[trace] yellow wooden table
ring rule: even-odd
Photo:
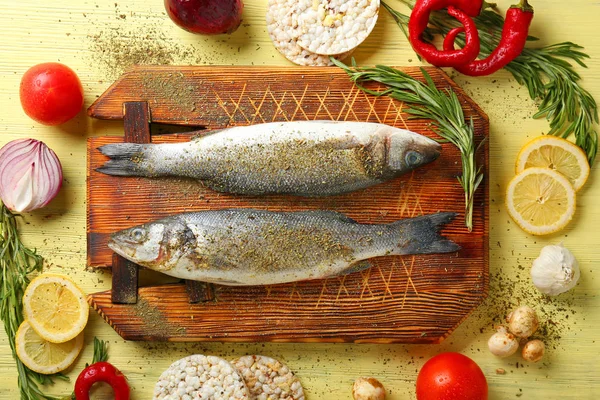
[[[530,119],[537,108],[524,89],[503,71],[491,77],[474,79],[459,76],[455,78],[490,116],[490,297],[441,345],[269,344],[221,344],[217,343],[185,344],[137,343],[124,341],[92,311],[86,333],[86,349],[70,374],[73,379],[91,357],[93,336],[109,341],[111,361],[125,372],[132,386],[134,399],[149,399],[158,376],[174,360],[194,352],[229,357],[257,352],[285,360],[303,381],[309,399],[349,399],[353,379],[364,374],[378,377],[389,391],[389,399],[415,399],[414,388],[417,371],[428,358],[442,351],[459,351],[473,358],[482,367],[490,386],[490,399],[600,399],[600,295],[600,248],[599,244],[600,208],[600,174],[596,164],[586,188],[579,192],[577,216],[565,231],[551,237],[537,238],[523,233],[507,216],[502,195],[513,172],[513,162],[520,147],[528,140],[548,130],[547,121]],[[87,108],[121,72],[124,67],[133,63],[289,65],[271,44],[265,28],[265,0],[246,0],[244,25],[231,36],[202,37],[186,33],[168,20],[161,0],[65,0],[54,2],[36,0],[0,1],[0,145],[16,138],[31,137],[41,139],[56,151],[63,164],[65,184],[59,196],[46,208],[26,215],[21,229],[26,243],[37,248],[47,261],[47,270],[70,275],[87,293],[110,289],[110,274],[86,271],[85,204],[85,141],[90,135],[122,134],[122,123],[93,121],[82,112],[76,119],[60,127],[43,127],[26,117],[19,104],[18,86],[25,69],[39,62],[60,61],[75,69],[83,82]],[[600,46],[597,33],[600,2],[587,0],[532,0],[536,12],[532,32],[545,44],[569,40],[584,46],[591,58],[588,71],[578,67],[584,77],[583,85],[600,101]],[[542,318],[554,321],[547,333],[548,354],[540,364],[527,364],[517,355],[501,361],[488,352],[486,343],[500,317],[520,302],[537,307]],[[582,267],[580,284],[571,292],[544,303],[530,283],[527,270],[544,245],[561,241],[575,253]],[[354,54],[359,65],[379,63],[390,65],[415,65],[419,63],[406,40],[389,15],[383,11],[374,32]],[[0,399],[18,399],[16,370],[3,329],[0,335]],[[59,383],[46,391],[66,394],[71,384]],[[97,398],[111,398],[106,390],[100,390]],[[502,10],[509,6],[509,0],[499,0]],[[391,5],[402,10],[399,3],[389,0]],[[495,372],[499,367],[507,372],[502,375]]]

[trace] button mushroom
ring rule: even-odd
[[[354,383],[352,391],[353,397],[354,400],[385,400],[386,395],[385,390],[382,384],[376,379],[372,377],[359,377]]]
[[[545,351],[545,347],[544,343],[540,340],[532,340],[527,342],[524,346],[522,350],[522,357],[527,361],[532,362],[536,362],[540,361],[543,357]]]
[[[529,338],[538,328],[539,324],[537,314],[533,308],[526,306],[520,306],[508,315],[507,319],[509,331],[517,337],[522,338]]]
[[[514,335],[507,331],[506,327],[500,326],[495,334],[491,336],[488,341],[488,345],[490,352],[496,356],[503,358],[508,357],[512,355],[517,351],[519,346],[519,342]]]

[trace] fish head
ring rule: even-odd
[[[393,171],[399,171],[403,172],[415,169],[436,160],[439,156],[441,151],[441,145],[436,141],[414,132],[402,129],[389,127],[392,130],[388,136],[387,157],[387,166]]]
[[[154,270],[162,271],[172,269],[181,257],[188,251],[195,240],[193,233],[184,222],[171,218],[133,227],[114,233],[107,244],[114,252],[131,261]]]

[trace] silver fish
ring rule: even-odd
[[[387,224],[360,224],[341,213],[330,211],[273,212],[250,209],[230,209],[180,214],[120,231],[112,235],[108,246],[118,254],[135,263],[177,278],[210,282],[226,285],[264,285],[323,278],[358,271],[371,266],[363,260],[386,255],[421,254],[456,252],[460,246],[438,234],[440,227],[453,219],[456,214],[445,212],[401,220]]]
[[[439,156],[441,147],[437,142],[416,133],[382,124],[360,122],[311,121],[279,122],[229,128],[187,142],[164,144],[138,144],[124,143],[104,145],[98,149],[111,159],[96,171],[110,175],[156,177],[167,176],[188,177],[204,181],[207,185],[217,191],[241,194],[259,195],[277,193],[313,197],[334,195],[354,191],[384,182],[432,161]]]

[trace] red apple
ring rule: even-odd
[[[165,7],[168,15],[177,25],[186,30],[193,33],[206,34],[218,34],[231,33],[237,29],[241,23],[242,19],[243,4],[242,0],[164,0]]]

